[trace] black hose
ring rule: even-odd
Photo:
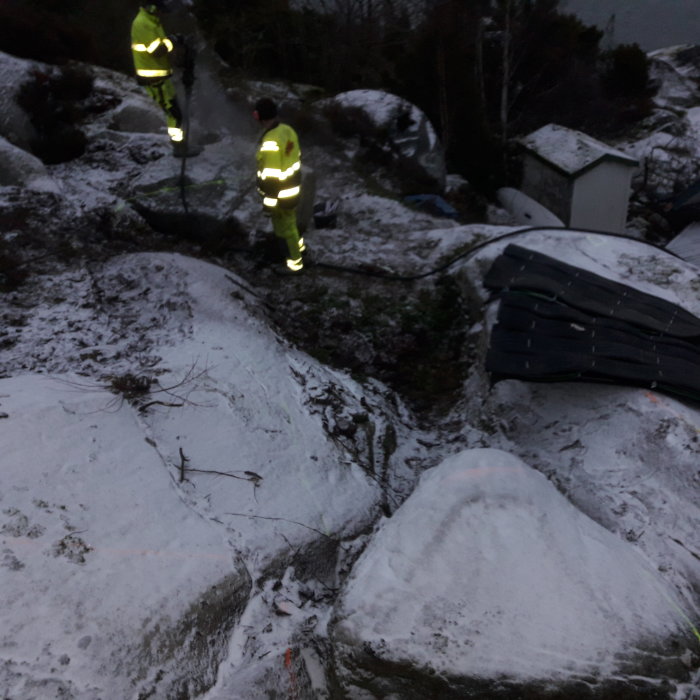
[[[188,149],[189,144],[190,118],[190,106],[192,89],[195,78],[194,67],[195,69],[195,51],[188,39],[183,39],[184,55],[182,81],[184,87],[185,99],[183,118],[182,124],[184,135],[183,141],[184,149],[182,156],[179,185],[180,189],[180,195],[185,215],[189,214],[186,196],[185,178]]]
[[[470,256],[489,245],[499,242],[507,238],[521,235],[532,232],[549,231],[568,234],[572,232],[577,233],[589,233],[625,239],[655,248],[667,254],[682,260],[680,256],[659,245],[630,236],[626,234],[602,231],[592,231],[588,229],[583,229],[555,227],[528,227],[508,232],[497,237],[481,242],[440,266],[426,272],[412,275],[403,275],[387,273],[359,268],[354,268],[328,263],[319,262],[314,265],[318,267],[384,279],[391,281],[414,281],[443,272],[457,262]]]

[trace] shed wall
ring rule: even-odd
[[[579,176],[574,183],[570,218],[567,224],[573,228],[589,229],[619,233],[624,232],[627,216],[633,168],[628,165],[612,161],[605,161]]]
[[[568,225],[571,211],[571,203],[573,195],[573,183],[569,178],[540,160],[526,153],[523,159],[523,173],[521,187],[522,191],[548,209]]]

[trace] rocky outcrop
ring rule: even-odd
[[[8,186],[23,187],[32,190],[59,194],[60,190],[58,183],[50,176],[41,160],[27,152],[15,146],[4,138],[0,137],[0,186]]]
[[[16,101],[21,84],[32,77],[32,70],[50,70],[50,67],[35,62],[17,58],[0,52],[0,99],[3,105],[0,115],[0,135],[19,148],[28,149],[31,139],[35,137],[35,132],[26,114]]]
[[[0,647],[6,661],[0,672],[0,684],[16,696],[47,695],[62,687],[66,697],[124,696],[128,687],[144,690],[157,687],[160,697],[175,697],[177,687],[199,692],[214,683],[216,671],[228,648],[228,635],[248,600],[251,582],[245,566],[224,546],[215,528],[186,507],[178,497],[164,500],[156,494],[171,490],[171,481],[154,446],[145,440],[131,409],[104,410],[110,396],[99,391],[87,396],[76,377],[37,377],[2,380],[4,423],[11,433],[3,444],[9,467],[3,471],[1,531],[4,556],[1,572],[5,600]],[[36,651],[23,661],[9,652],[27,645]],[[21,458],[31,444],[31,459],[26,462]]]
[[[351,698],[370,698],[394,695],[406,700],[426,698],[494,698],[510,691],[523,697],[572,698],[585,687],[590,698],[657,697],[658,673],[687,682],[694,657],[694,637],[672,605],[673,590],[634,549],[580,513],[541,475],[516,458],[494,449],[463,451],[424,474],[417,488],[390,521],[385,522],[359,559],[335,607],[331,636],[337,655],[339,684]]]
[[[332,113],[342,112],[335,118],[344,123],[349,132],[353,133],[352,122],[358,119],[351,114],[353,110],[361,112],[371,124],[371,128],[364,128],[360,120],[356,122],[355,132],[360,134],[365,147],[374,148],[384,153],[403,177],[414,180],[413,187],[422,187],[422,191],[444,192],[446,181],[446,167],[443,149],[431,123],[421,110],[403,98],[377,90],[354,90],[336,95],[325,108]],[[341,115],[344,109],[347,115]]]
[[[309,273],[294,279],[279,277],[249,255],[249,240],[270,229],[253,189],[255,139],[239,124],[205,142],[203,154],[184,162],[174,159],[158,114],[128,77],[94,69],[99,112],[84,110],[85,151],[77,158],[44,167],[62,192],[31,191],[13,161],[42,177],[44,170],[6,133],[11,183],[1,187],[3,240],[18,259],[4,264],[27,273],[2,300],[0,421],[4,436],[0,491],[2,605],[0,681],[19,700],[59,694],[77,700],[101,697],[192,697],[207,691],[211,700],[271,696],[371,698],[476,697],[643,698],[654,683],[658,697],[688,700],[696,693],[697,563],[697,408],[636,390],[583,385],[532,386],[511,381],[490,386],[482,361],[495,304],[481,283],[497,252],[512,240],[681,304],[697,315],[697,270],[640,242],[566,230],[521,233],[488,224],[462,226],[409,210],[395,196],[371,194],[355,171],[349,142],[303,143],[305,163],[317,168],[320,197],[343,199],[336,228],[308,232]],[[458,404],[448,416],[437,412],[424,432],[396,394],[375,380],[372,367],[396,361],[401,347],[414,350],[412,332],[456,307],[406,303],[423,295],[434,272],[450,277],[470,311],[464,318],[470,379],[442,400]],[[392,165],[421,161],[419,142],[427,147],[425,177],[440,189],[439,147],[410,105],[365,90],[346,102],[380,112],[370,131],[390,140],[375,143]],[[321,357],[332,344],[356,344],[357,380],[298,350],[303,338]],[[3,79],[31,71],[32,63],[1,57]],[[205,237],[220,238],[222,257],[206,263]],[[375,333],[386,296],[392,333]],[[434,363],[447,374],[467,356],[457,353]],[[409,498],[418,474],[449,456]],[[383,287],[371,285],[377,270],[390,275]],[[422,283],[397,286],[397,272]],[[305,336],[301,328],[315,325],[324,332]],[[425,385],[434,375],[415,373]]]

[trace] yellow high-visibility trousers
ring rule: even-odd
[[[281,209],[277,208],[271,211],[271,218],[274,234],[278,237],[285,240],[288,250],[288,259],[295,261],[301,259],[301,254],[299,242],[299,234],[297,226],[296,209]]]
[[[149,95],[161,108],[165,112],[167,127],[172,140],[182,140],[182,135],[173,136],[181,130],[182,114],[177,100],[176,91],[171,79],[167,78],[161,82],[145,86],[146,90]]]

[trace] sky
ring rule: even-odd
[[[700,2],[696,0],[560,0],[560,9],[577,14],[587,24],[595,25],[604,30],[608,26],[611,16],[615,15],[614,43],[638,43],[646,52],[674,45],[697,43],[700,32]],[[329,0],[318,0],[318,5],[329,6]]]
[[[696,0],[561,0],[561,8],[577,13],[586,24],[594,24],[602,29],[606,28],[612,15],[615,14],[614,33],[614,43],[638,43],[646,52],[679,44],[693,44],[698,42],[700,35],[700,3]]]

